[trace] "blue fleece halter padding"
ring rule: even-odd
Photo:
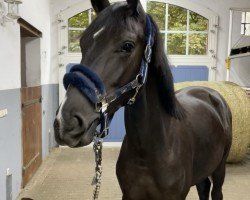
[[[77,65],[76,65],[72,68],[71,68],[70,72],[80,72],[90,79],[93,82],[100,93],[103,94],[105,93],[105,87],[102,81],[98,75],[92,71],[87,67],[83,65],[79,65],[81,64]]]
[[[95,104],[99,102],[100,101],[99,97],[104,95],[105,93],[105,87],[103,83],[97,74],[93,72],[88,68],[83,65],[76,65],[71,68],[70,72],[65,75],[63,81],[63,83],[66,90],[70,84],[77,88],[81,92],[88,97],[88,98],[91,102]]]

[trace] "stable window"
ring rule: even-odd
[[[194,12],[184,8],[177,6],[160,2],[150,1],[147,5],[147,12],[152,15],[152,16],[158,25],[163,39],[164,41],[165,49],[168,55],[207,55],[208,51],[208,29],[209,21],[204,17]],[[83,32],[88,26],[92,22],[96,15],[93,9],[88,9],[68,19],[68,53],[80,53],[81,51],[79,43],[80,38]]]
[[[165,3],[160,2],[150,1],[147,5],[147,12],[152,15],[152,16],[158,25],[165,45],[165,49],[168,55],[207,55],[208,51],[208,34],[209,20],[202,16],[190,10],[177,6]]]
[[[77,53],[81,52],[80,46],[79,43],[80,38],[83,32],[93,20],[95,18],[95,14],[93,10],[94,9],[88,9],[68,19],[68,52],[73,53]]]
[[[243,35],[250,36],[250,12],[242,12],[241,28],[241,35]]]

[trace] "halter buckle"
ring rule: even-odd
[[[135,104],[134,103],[136,100],[136,98],[140,89],[142,86],[143,85],[140,85],[136,87],[136,89],[135,93],[132,98],[129,99],[128,104],[129,105]]]
[[[107,108],[108,108],[109,104],[104,97],[103,99],[95,104],[95,108],[96,112],[101,113],[99,112],[103,113],[106,112]]]

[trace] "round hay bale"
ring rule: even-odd
[[[179,83],[175,84],[175,89],[178,90],[190,86],[202,86],[211,88],[219,92],[224,98],[228,104],[231,110],[232,114],[232,128],[233,140],[230,153],[227,161],[233,163],[242,161],[248,151],[248,147],[250,143],[250,101],[247,97],[246,92],[242,88],[235,84],[230,82],[216,82],[199,81],[195,82],[187,82]]]

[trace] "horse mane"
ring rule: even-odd
[[[155,26],[156,31],[155,38],[155,42],[153,48],[152,60],[150,66],[157,78],[156,79],[158,87],[157,87],[159,91],[158,92],[160,96],[160,99],[161,103],[168,114],[173,117],[179,120],[181,120],[186,117],[185,116],[185,111],[184,109],[179,102],[176,97],[174,88],[173,77],[170,69],[168,60],[164,50],[164,45],[163,47],[164,42],[162,40],[159,29],[156,23],[152,18],[151,16],[150,16],[154,26]]]

